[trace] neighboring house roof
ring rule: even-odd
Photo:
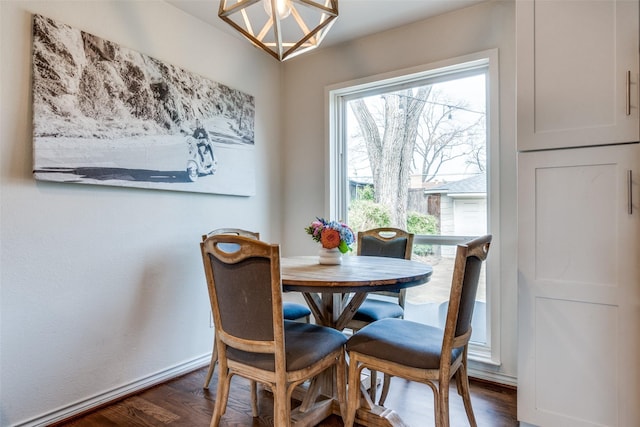
[[[482,173],[465,179],[457,181],[442,184],[424,191],[425,193],[434,194],[445,194],[449,195],[456,194],[477,194],[486,193],[486,174]]]
[[[372,185],[373,183],[373,178],[371,177],[358,177],[354,178],[349,178],[349,181],[350,185]]]

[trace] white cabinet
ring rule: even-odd
[[[640,245],[640,143],[640,119],[638,98],[639,30],[639,0],[517,0],[516,4],[517,74],[518,222],[518,418],[523,424],[547,427],[621,427],[640,426]]]
[[[517,46],[517,143],[519,151],[609,144],[638,141],[640,130],[638,94],[639,35],[638,0],[604,0],[582,1],[560,0],[518,0],[516,4]]]
[[[640,143],[623,145],[518,153],[518,260],[519,282],[518,419],[523,422],[544,427],[600,426],[621,427],[640,426],[640,271]]]

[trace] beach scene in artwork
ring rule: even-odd
[[[35,15],[33,29],[34,176],[38,180],[75,183],[250,196],[255,194],[255,151],[254,131],[255,101],[251,95],[39,15]]]

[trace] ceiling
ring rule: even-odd
[[[326,47],[364,36],[404,25],[475,4],[486,0],[339,0],[339,16],[320,47]],[[241,38],[242,36],[216,16],[220,0],[165,0],[170,4],[228,34]]]

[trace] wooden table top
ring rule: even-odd
[[[384,290],[397,290],[422,284],[428,282],[432,273],[432,266],[416,261],[384,257],[362,256],[342,256],[342,264],[336,265],[319,265],[317,256],[281,258],[281,275],[284,291],[313,292],[368,292]]]

